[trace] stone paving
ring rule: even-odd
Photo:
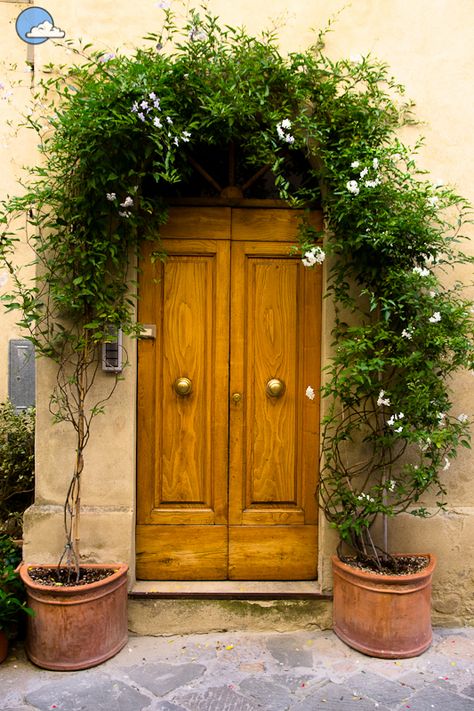
[[[126,647],[116,657],[97,668],[79,672],[50,672],[38,669],[28,662],[20,645],[12,650],[7,661],[0,666],[0,710],[5,711],[244,711],[342,711],[358,709],[362,711],[401,711],[407,709],[414,711],[474,711],[474,628],[435,630],[432,648],[420,657],[408,660],[383,660],[369,658],[348,648],[330,632],[260,633],[230,633],[165,637],[131,637]]]

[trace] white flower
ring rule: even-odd
[[[396,428],[395,427],[394,432],[399,433],[401,433],[403,429],[403,426],[400,426]]]
[[[412,340],[413,336],[411,331],[404,328],[401,334],[402,337],[408,339],[408,340]]]
[[[312,248],[304,254],[302,261],[303,265],[307,267],[311,267],[317,264],[321,264],[324,260],[326,256],[324,252],[321,248],[316,246]]]
[[[120,206],[124,208],[127,208],[133,206],[133,198],[129,196],[127,196],[122,204],[121,202],[120,205]]]
[[[356,180],[351,180],[347,182],[346,187],[349,192],[354,195],[358,195],[360,191],[360,189]]]
[[[380,390],[377,402],[378,407],[379,406],[389,406],[390,402],[389,398],[385,398],[385,392],[384,390]]]
[[[417,274],[421,277],[425,277],[430,275],[430,270],[426,268],[415,266],[412,270],[413,273]]]
[[[447,456],[446,458],[445,456],[444,461],[445,463],[443,467],[443,471],[447,471],[450,467],[450,462]]]
[[[191,133],[187,131],[183,131],[182,134],[181,139],[182,137],[183,142],[189,142],[190,136],[191,138]]]
[[[149,94],[149,98],[154,101],[154,99],[155,101],[157,97],[155,93],[155,92],[150,92]]]
[[[395,488],[396,484],[396,481],[392,479],[387,483],[387,487],[390,492],[393,492]]]
[[[172,125],[173,123],[173,121],[170,116],[166,116],[166,120],[169,125]]]
[[[439,198],[436,196],[429,196],[427,200],[429,206],[434,207],[435,207],[438,202],[439,202]]]
[[[441,321],[441,316],[440,312],[436,312],[429,318],[429,322],[432,323],[436,323],[440,321]]]
[[[445,420],[446,415],[444,414],[446,413],[441,412],[439,414],[438,412],[437,418],[440,424],[441,423]]]
[[[286,142],[290,144],[294,143],[295,139],[291,134],[286,132],[284,129],[288,129],[291,128],[291,122],[289,119],[285,119],[278,123],[276,127],[277,133],[280,139],[281,140]]]
[[[106,197],[108,201],[114,201],[116,198],[116,193],[112,192],[113,193],[106,193]]]
[[[188,36],[191,41],[204,40],[208,37],[207,36],[205,32],[195,27],[192,27],[191,31],[189,32]]]
[[[360,178],[363,179],[368,173],[368,168],[366,167],[364,167],[362,171],[360,173]]]
[[[375,499],[364,492],[361,493],[361,494],[357,496],[357,499],[362,502],[366,501],[369,502],[374,503],[375,501]]]
[[[469,418],[467,414],[463,413],[462,413],[456,418],[462,423],[463,423],[467,422]]]
[[[140,107],[143,109],[147,109],[149,106],[147,101],[146,100],[142,100],[140,103]]]
[[[153,123],[156,128],[161,128],[162,126],[162,124],[159,118],[154,116]]]
[[[306,389],[305,394],[308,399],[313,400],[315,399],[315,393],[314,389],[310,386],[309,385]]]
[[[400,413],[392,415],[387,422],[388,426],[393,426],[396,422],[404,418],[404,415],[401,411]],[[395,430],[396,432],[400,432],[402,429],[402,427],[400,427]]]
[[[353,161],[351,164],[351,168],[357,169],[360,165],[360,162],[358,161]]]
[[[379,165],[379,160],[376,158],[374,158],[372,164],[374,169],[378,169]]]
[[[153,105],[156,109],[160,109],[160,101],[159,99],[155,99],[154,103],[153,101]]]
[[[161,9],[169,9],[170,5],[170,2],[167,0],[162,0],[159,2],[155,3],[155,7],[157,7]]]
[[[144,116],[143,112],[138,112],[140,113],[137,113],[138,118],[142,121],[145,121],[145,114]]]
[[[119,213],[118,214],[123,217],[125,217],[127,218],[131,216],[131,212],[127,211],[119,211]]]
[[[179,144],[179,139],[176,137],[174,137],[173,141],[174,145],[178,146]]]
[[[380,183],[380,179],[378,178],[374,180],[369,180],[365,181],[365,186],[370,188],[377,187]]]
[[[401,155],[398,153],[393,153],[391,157],[393,161],[397,162],[398,161],[401,159]]]

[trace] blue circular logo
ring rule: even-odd
[[[19,14],[16,21],[16,31],[19,37],[25,42],[29,44],[40,44],[45,42],[49,39],[62,39],[66,33],[54,25],[54,20],[50,13],[40,7],[28,7]]]

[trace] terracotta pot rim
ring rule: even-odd
[[[128,565],[124,563],[109,564],[95,563],[85,563],[80,566],[86,568],[105,569],[115,569],[113,574],[103,579],[82,585],[74,585],[65,587],[53,585],[45,585],[38,583],[31,578],[28,571],[31,568],[53,569],[57,567],[55,564],[43,564],[21,563],[18,569],[22,580],[25,585],[32,590],[47,592],[53,592],[58,595],[63,595],[65,596],[89,591],[113,583],[128,572]],[[67,566],[60,566],[64,568]]]
[[[376,582],[383,582],[388,584],[405,583],[431,576],[436,565],[436,556],[432,553],[393,553],[393,557],[408,556],[415,556],[427,558],[428,562],[427,566],[415,573],[395,575],[395,574],[388,575],[374,572],[369,572],[341,561],[337,554],[332,555],[331,559],[334,567],[348,572],[356,577],[364,578],[364,579]]]

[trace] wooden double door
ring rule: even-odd
[[[317,508],[315,497],[318,464],[319,402],[304,396],[308,384],[317,390],[320,374],[321,268],[309,270],[289,251],[296,238],[298,211],[275,209],[175,207],[161,235],[167,256],[165,262],[149,259],[157,245],[149,244],[142,256],[140,279],[139,321],[156,325],[156,339],[140,340],[138,359],[138,458],[137,575],[138,579],[175,580],[299,580],[316,578],[317,548]]]

